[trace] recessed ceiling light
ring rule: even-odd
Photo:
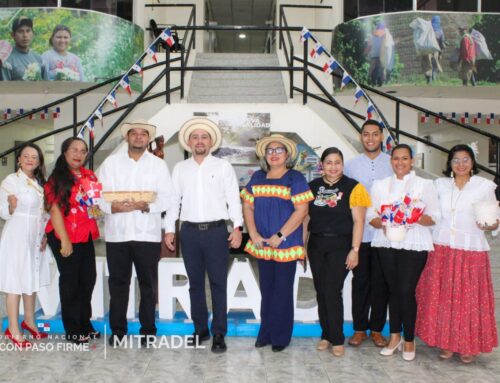
[[[240,40],[241,39],[245,39],[246,38],[246,34],[242,33],[240,34],[239,35]]]

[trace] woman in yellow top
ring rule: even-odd
[[[308,234],[307,245],[307,251],[317,295],[319,319],[322,330],[321,339],[317,346],[318,350],[327,350],[331,344],[333,354],[339,357],[344,354],[344,347],[343,320],[344,316],[342,292],[344,281],[350,271],[358,265],[358,254],[363,235],[363,229],[366,210],[371,204],[369,194],[361,183],[344,175],[343,172],[344,164],[342,152],[338,148],[332,147],[325,150],[320,158],[324,175],[310,182],[309,186],[315,198],[309,205],[309,215],[305,222]]]

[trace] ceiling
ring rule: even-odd
[[[219,26],[226,25],[249,25],[264,26],[272,17],[272,11],[275,4],[275,0],[207,0],[207,4],[209,12],[209,22],[214,23]],[[267,31],[215,31],[216,41],[216,52],[233,52],[264,53]],[[246,39],[238,38],[241,33],[245,33]]]

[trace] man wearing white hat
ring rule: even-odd
[[[180,240],[183,257],[188,275],[190,287],[191,313],[195,328],[192,340],[194,344],[198,344],[210,338],[205,290],[205,274],[208,273],[212,297],[213,317],[210,330],[213,336],[212,351],[218,353],[227,351],[224,337],[227,331],[227,283],[229,247],[238,248],[241,243],[241,228],[243,221],[239,189],[235,172],[229,162],[211,155],[221,144],[221,132],[215,123],[205,118],[194,118],[184,123],[179,132],[179,142],[185,150],[192,153],[192,157],[177,164],[172,173],[173,191],[172,208],[167,212],[165,241],[168,248],[174,251],[174,241],[175,221],[179,218],[183,222],[180,232]],[[228,233],[226,221],[231,220],[234,228],[232,232]]]
[[[98,173],[103,186],[103,195],[111,197],[101,201],[100,206],[105,214],[105,235],[109,280],[110,302],[109,318],[112,334],[109,340],[110,345],[115,346],[128,332],[126,316],[132,272],[132,264],[135,268],[140,290],[139,320],[141,324],[140,333],[143,337],[141,341],[143,345],[156,334],[155,317],[158,265],[161,249],[161,212],[169,210],[172,187],[170,176],[166,163],[147,151],[148,143],[155,138],[156,127],[145,120],[138,120],[121,125],[121,132],[128,145],[128,151],[120,151],[108,157],[103,163]],[[119,196],[128,195],[125,199]]]

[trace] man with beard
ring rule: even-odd
[[[147,151],[148,144],[155,136],[156,127],[145,120],[137,120],[121,125],[121,132],[128,145],[127,150],[121,150],[105,159],[99,171],[99,178],[103,186],[103,192],[151,192],[151,199],[141,200],[133,195],[125,200],[115,200],[110,203],[102,200],[100,206],[105,214],[105,234],[109,282],[110,301],[109,318],[112,334],[108,341],[111,346],[115,346],[128,332],[126,316],[129,296],[129,289],[132,273],[132,264],[135,268],[140,290],[140,300],[139,313],[141,341],[144,346],[148,339],[152,342],[156,333],[155,315],[158,269],[161,247],[161,212],[169,210],[172,187],[169,172],[165,162]]]
[[[347,343],[353,346],[358,346],[367,338],[366,331],[370,330],[372,340],[377,347],[385,347],[387,343],[385,339],[381,334],[386,321],[387,314],[388,294],[387,287],[384,281],[376,250],[370,246],[375,231],[369,224],[365,224],[362,241],[359,251],[359,265],[353,270],[352,291],[352,310],[354,334]],[[364,152],[345,164],[344,175],[355,179],[362,184],[369,191],[374,181],[394,174],[390,163],[390,156],[382,152],[383,132],[383,127],[378,121],[369,119],[363,123],[361,130],[361,142],[363,146]]]
[[[210,329],[213,336],[212,351],[216,353],[225,352],[227,348],[224,340],[227,330],[227,280],[229,247],[238,248],[242,240],[241,226],[243,222],[242,211],[236,174],[228,161],[210,155],[221,145],[221,132],[215,123],[205,118],[194,118],[184,123],[179,132],[179,142],[185,150],[192,153],[192,157],[177,164],[172,173],[173,191],[173,200],[171,209],[167,213],[165,242],[168,248],[173,251],[175,247],[174,242],[175,221],[179,218],[183,222],[180,232],[180,243],[190,286],[191,315],[195,329],[191,342],[192,345],[197,345],[211,338],[208,326],[208,314],[205,291],[205,273],[209,277],[212,300],[213,316]],[[234,229],[228,234],[226,220],[231,220]]]

